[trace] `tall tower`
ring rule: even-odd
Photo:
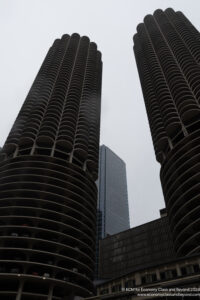
[[[93,291],[93,278],[95,258],[95,244],[97,191],[95,183],[98,172],[99,135],[100,115],[101,80],[102,68],[101,55],[95,43],[89,41],[87,37],[75,34],[71,36],[65,35],[60,39],[55,40],[46,57],[14,124],[1,152],[0,177],[0,297],[11,300],[40,299],[78,299],[89,296]]]
[[[102,238],[104,238],[108,235],[112,235],[128,229],[130,228],[129,218],[128,199],[127,187],[126,172],[126,166],[123,160],[105,145],[100,146],[99,172],[99,179],[98,184],[99,188],[98,203],[98,209],[102,215],[101,227],[102,229]]]
[[[121,232],[130,228],[129,216],[128,197],[127,188],[126,169],[126,165],[124,161],[105,145],[100,146],[99,165],[99,173],[98,186],[97,225],[97,237],[96,272],[96,277],[98,277],[99,261],[99,240],[106,237],[106,236],[115,234]]]
[[[164,11],[160,10],[156,10],[153,15],[147,15],[144,19],[144,23],[139,24],[137,28],[137,33],[134,37],[134,50],[142,87],[153,141],[157,160],[161,163],[161,179],[171,230],[173,234],[175,249],[179,255],[187,255],[200,251],[200,132],[200,34],[185,16],[180,12],[175,12],[170,8]]]

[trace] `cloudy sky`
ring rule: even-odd
[[[55,38],[59,38],[65,33],[71,34],[76,31],[81,35],[88,35],[91,40],[96,42],[101,53],[104,65],[103,70],[102,105],[101,130],[101,143],[108,146],[126,162],[127,168],[129,202],[131,225],[136,226],[159,217],[159,210],[165,206],[159,179],[159,171],[160,167],[155,158],[143,99],[132,48],[133,46],[132,37],[136,30],[137,24],[141,22],[146,14],[152,13],[157,8],[165,9],[169,7],[182,11],[199,30],[200,20],[199,16],[200,6],[199,0],[68,0],[0,0],[0,34],[1,38],[0,57],[0,101],[1,105],[0,116],[0,146],[2,146],[40,66],[48,50]]]

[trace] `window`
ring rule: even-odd
[[[157,281],[157,276],[154,272],[154,274],[151,274],[151,282],[153,282]]]
[[[186,266],[187,275],[188,274],[193,274],[194,272],[194,270],[193,265],[190,265]]]
[[[183,276],[195,273],[200,271],[199,265],[197,264],[193,265],[188,265],[184,267],[181,267],[181,272]]]
[[[141,283],[144,284],[146,283],[146,278],[147,277],[143,276],[141,278]]]
[[[185,267],[181,267],[181,273],[183,276],[187,274],[186,268]]]
[[[193,266],[194,270],[195,273],[199,273],[200,272],[200,268],[198,264],[194,264]]]
[[[164,272],[160,272],[160,276],[161,280],[165,280],[166,278],[166,273]]]
[[[100,290],[100,295],[108,294],[109,293],[109,289],[107,288]]]
[[[177,271],[178,270],[174,269],[172,270],[171,270],[173,278],[176,278],[178,276]]]
[[[167,279],[171,279],[177,277],[177,273],[176,269],[171,269],[173,270],[168,270],[165,272],[166,276]]]
[[[125,282],[125,288],[131,288],[135,286],[135,280],[134,279],[130,279],[126,281]]]
[[[141,277],[142,284],[149,283],[151,283],[157,281],[157,278],[156,273],[152,273],[154,274],[148,274],[144,276]]]
[[[122,284],[116,284],[118,285],[114,285],[112,288],[112,292],[115,293],[113,292],[118,292],[122,290],[121,285]]]

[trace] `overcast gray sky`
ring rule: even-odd
[[[159,217],[159,209],[165,207],[159,179],[160,165],[156,162],[140,85],[132,48],[133,46],[132,37],[136,30],[137,24],[141,22],[146,14],[153,13],[154,9],[171,7],[184,13],[199,30],[200,20],[199,16],[200,6],[199,0],[73,0],[0,0],[0,34],[1,38],[0,57],[0,93],[1,97],[0,126],[0,146],[2,146],[33,81],[48,49],[56,38],[60,37],[65,33],[71,34],[76,31],[81,35],[88,35],[91,40],[96,42],[101,53],[104,65],[103,70],[102,103],[101,132],[101,142],[108,146],[126,162],[127,168],[129,202],[131,225],[133,226],[141,224]]]

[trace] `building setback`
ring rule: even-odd
[[[105,145],[100,146],[99,172],[99,176],[98,187],[99,192],[98,195],[98,209],[100,213],[102,220],[100,223],[102,239],[108,235],[112,235],[128,229],[130,228],[129,216],[128,199],[127,189],[126,170],[126,166],[123,160]]]
[[[72,299],[77,299],[91,295],[93,291],[93,278],[95,258],[95,244],[97,191],[95,182],[98,174],[99,140],[101,82],[102,65],[101,56],[95,43],[89,41],[87,37],[74,34],[71,36],[65,35],[60,39],[55,40],[47,55],[13,126],[1,152],[0,177],[0,298],[12,300],[41,299],[55,300]]]
[[[164,11],[160,10],[156,10],[153,15],[147,15],[144,19],[144,23],[139,24],[137,28],[137,32],[134,37],[134,50],[148,116],[153,141],[157,160],[161,163],[161,173],[160,173],[170,227],[173,237],[175,249],[178,255],[187,255],[199,252],[200,248],[200,168],[199,160],[200,158],[200,34],[185,16],[180,12],[175,12],[170,8]]]

